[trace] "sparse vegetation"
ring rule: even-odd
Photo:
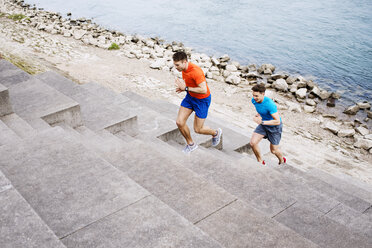
[[[115,43],[112,43],[110,47],[109,46],[108,50],[117,50],[121,48]]]
[[[22,14],[12,14],[14,15],[9,15],[8,18],[11,19],[15,21],[19,21],[25,18],[26,18],[26,16]]]

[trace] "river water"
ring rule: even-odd
[[[191,1],[169,0],[107,0],[103,1],[91,0],[27,0],[27,2],[51,11],[58,12],[64,15],[72,11],[72,18],[86,17],[91,18],[97,23],[111,29],[115,29],[127,34],[138,34],[149,37],[159,36],[167,41],[182,41],[186,46],[193,47],[196,51],[218,56],[226,54],[243,64],[255,64],[270,63],[276,66],[279,71],[302,75],[308,79],[312,79],[322,87],[342,94],[344,105],[363,100],[372,101],[372,0],[275,0],[207,0]]]

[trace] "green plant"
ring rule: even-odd
[[[9,15],[8,18],[11,19],[15,21],[19,21],[25,18],[26,18],[26,16],[22,14],[12,14],[14,15]]]
[[[108,50],[117,50],[121,48],[115,43],[112,43],[110,47],[109,46]]]

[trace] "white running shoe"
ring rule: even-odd
[[[185,146],[185,148],[183,150],[184,153],[187,154],[188,154],[198,148],[198,146],[195,142],[193,145],[189,145],[189,144]]]
[[[218,145],[220,143],[222,134],[222,129],[220,128],[217,129],[217,134],[212,137],[212,146],[214,147]]]

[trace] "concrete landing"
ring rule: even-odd
[[[0,85],[0,117],[6,115],[13,113],[12,107],[9,99],[9,95],[8,88],[7,88],[1,84]]]

